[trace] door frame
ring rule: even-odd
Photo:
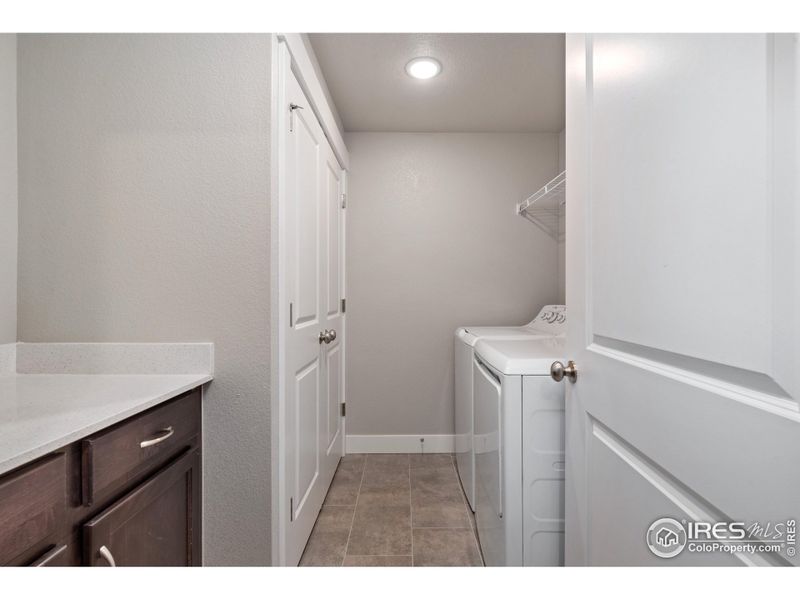
[[[301,34],[279,33],[271,35],[271,97],[270,154],[272,158],[270,166],[270,304],[270,356],[271,484],[271,565],[286,566],[285,536],[289,508],[285,493],[285,437],[283,433],[285,422],[285,387],[286,343],[284,330],[289,318],[285,286],[285,253],[286,241],[285,228],[280,227],[285,213],[286,197],[284,127],[288,127],[288,111],[283,109],[285,75],[291,70],[305,93],[343,172],[343,190],[346,195],[349,155],[325,92],[326,86],[318,72],[306,41]],[[346,402],[346,346],[342,345],[342,402]],[[341,435],[342,455],[346,448],[346,418],[342,417]],[[346,299],[346,262],[342,260],[342,295]],[[346,211],[342,219],[342,251],[345,252]],[[346,331],[346,314],[343,314],[343,324]],[[343,331],[343,344],[347,334]]]

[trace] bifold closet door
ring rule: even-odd
[[[283,204],[284,248],[285,295],[289,305],[289,318],[284,325],[286,364],[282,374],[285,379],[285,410],[282,429],[284,453],[284,490],[288,507],[285,540],[285,564],[298,564],[342,453],[343,423],[340,404],[343,397],[343,323],[341,307],[343,245],[341,207],[342,172],[308,100],[291,70],[285,70],[285,200]]]
[[[567,295],[570,312],[566,357],[577,364],[577,380],[566,384],[566,563],[574,565],[798,565],[796,521],[800,516],[800,248],[800,206],[798,202],[798,68],[800,58],[797,35],[567,35]],[[755,551],[740,545],[752,541]]]

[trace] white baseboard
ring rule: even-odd
[[[346,453],[449,453],[454,451],[455,445],[455,438],[454,434],[430,435],[422,434],[418,435],[346,435]],[[424,442],[419,441],[424,438]]]

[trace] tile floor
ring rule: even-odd
[[[300,566],[481,566],[482,562],[472,520],[455,468],[453,456],[449,454],[352,454],[344,457],[340,463],[300,562]]]

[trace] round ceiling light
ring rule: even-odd
[[[430,79],[438,75],[442,69],[441,63],[435,59],[430,57],[417,57],[408,62],[405,69],[408,75],[417,79]]]

